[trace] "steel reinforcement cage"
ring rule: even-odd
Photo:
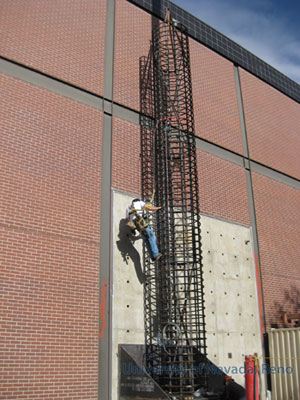
[[[194,121],[188,37],[183,31],[176,28],[171,18],[166,23],[159,22],[153,30],[152,45],[148,56],[140,59],[141,105],[142,116],[141,127],[142,194],[145,199],[150,199],[155,188],[154,203],[162,208],[152,218],[152,224],[157,236],[158,246],[163,258],[153,264],[145,253],[144,262],[146,281],[144,288],[145,320],[146,367],[153,377],[166,392],[178,397],[186,397],[193,394],[198,388],[206,386],[205,368],[206,358],[206,342],[203,282],[201,258],[199,201],[194,130]]]

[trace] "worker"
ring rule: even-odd
[[[134,234],[136,229],[140,232],[143,238],[148,251],[150,257],[152,261],[156,261],[163,255],[159,252],[156,241],[156,237],[147,220],[145,210],[154,211],[161,209],[161,207],[155,207],[150,204],[147,204],[141,200],[137,198],[132,201],[131,205],[127,208],[126,215],[128,221],[126,225],[130,228]]]

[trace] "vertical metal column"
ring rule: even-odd
[[[143,195],[149,198],[155,186],[155,203],[162,207],[153,221],[157,236],[158,246],[163,256],[155,265],[146,259],[145,272],[148,277],[145,287],[145,322],[146,364],[151,374],[165,391],[177,397],[186,397],[193,394],[198,388],[206,386],[205,374],[206,346],[203,282],[201,260],[199,201],[196,162],[196,153],[188,37],[181,31],[176,29],[170,17],[168,23],[160,23],[153,32],[152,49],[148,58],[141,61],[141,67],[145,69],[141,77],[141,84],[142,113],[155,116],[155,130],[146,125],[142,129],[142,143]],[[151,74],[153,61],[153,79]]]

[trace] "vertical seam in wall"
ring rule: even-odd
[[[256,277],[258,278],[262,284],[262,275],[260,258],[258,236],[256,216],[253,186],[251,168],[249,158],[249,150],[247,136],[247,131],[246,127],[244,110],[242,93],[240,81],[239,71],[237,66],[234,66],[234,74],[236,86],[236,90],[238,102],[238,106],[240,121],[241,131],[243,143],[244,155],[244,165],[247,185],[248,199],[249,211],[252,229],[254,244],[254,250],[257,257],[258,262],[259,276]],[[260,294],[262,301],[262,308],[263,328],[264,332],[266,328],[265,314],[264,303],[264,298],[262,290]]]
[[[234,76],[236,85],[236,90],[237,96],[238,106],[240,121],[240,125],[242,137],[244,156],[245,157],[249,158],[249,150],[247,136],[245,118],[243,103],[241,87],[240,80],[239,71],[237,66],[234,66]]]
[[[112,198],[111,193],[112,171],[112,107],[105,107],[105,100],[104,101],[104,107],[102,141],[101,189],[100,231],[99,284],[99,336],[98,359],[98,400],[110,400],[112,393],[111,371],[112,365],[112,278],[111,264],[112,262],[112,242],[111,238],[112,234],[112,215],[111,204]],[[112,103],[113,95],[113,75],[114,53],[115,6],[115,0],[107,0],[105,48],[104,94],[104,98]]]

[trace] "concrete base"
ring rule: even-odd
[[[147,399],[166,400],[170,400],[170,398],[151,377],[147,372],[144,366],[145,345],[119,345],[119,364],[120,400],[124,400],[137,399],[142,400]]]
[[[148,399],[157,400],[169,400],[171,399],[152,378],[148,373],[144,365],[145,347],[144,345],[119,345],[119,381],[120,389],[119,400],[130,400],[135,399],[144,400]],[[199,397],[199,393],[195,393],[195,399],[200,400],[208,398],[211,400],[218,400],[224,397],[225,386],[224,383],[225,374],[220,371],[214,376],[210,376],[208,382],[208,392],[202,394],[202,397]],[[240,392],[244,397],[244,390],[236,385],[230,388],[231,392],[236,394],[233,398],[240,398],[236,395]],[[211,364],[216,368],[216,365]]]

